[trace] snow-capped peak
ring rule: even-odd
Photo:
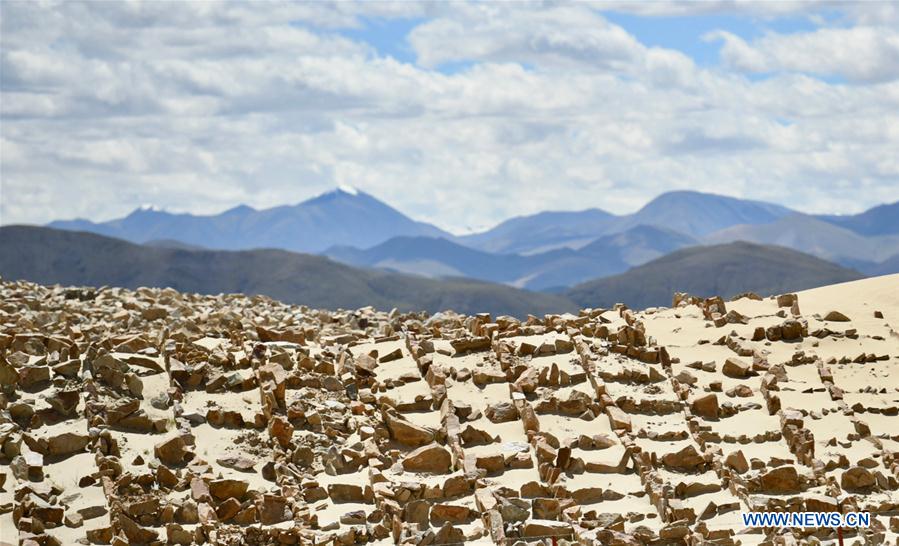
[[[359,190],[353,186],[349,185],[342,184],[338,185],[338,190],[353,196],[358,196]]]

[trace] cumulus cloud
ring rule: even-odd
[[[895,198],[899,167],[893,157],[899,141],[899,87],[886,54],[887,35],[847,7],[853,25],[746,40],[726,31],[717,32],[723,64],[701,67],[680,50],[649,46],[601,13],[612,5],[556,4],[268,3],[265,11],[243,3],[0,3],[0,112],[1,222],[41,222],[78,216],[109,220],[147,202],[170,210],[212,214],[242,202],[259,208],[294,203],[344,183],[382,198],[412,216],[455,231],[487,226],[507,217],[550,209],[577,209],[596,206],[619,212],[632,211],[663,190],[687,188],[776,201],[808,211],[856,210]],[[407,63],[379,52],[376,45],[342,31],[396,18],[416,22],[407,39],[417,62]],[[701,9],[742,11],[776,3],[626,4],[627,9],[692,12]],[[840,73],[855,84],[843,85],[818,76]],[[844,50],[864,55],[851,71]],[[777,3],[793,13],[819,8]],[[761,80],[746,78],[745,73],[767,73]],[[840,37],[843,50],[827,42]],[[832,56],[816,60],[814,49]]]
[[[560,5],[538,10],[522,9],[500,4],[475,4],[461,6],[417,27],[411,32],[409,40],[418,57],[418,62],[427,68],[454,61],[487,60],[498,62],[528,62],[553,65],[566,61],[612,69],[628,69],[644,49],[634,37],[621,28],[608,22],[595,11],[580,5]]]
[[[814,31],[789,34],[770,34],[750,43],[729,32],[719,31],[708,34],[705,38],[722,40],[721,56],[726,64],[736,70],[759,73],[768,72],[798,72],[826,76],[837,76],[858,82],[879,82],[899,79],[899,31],[894,27],[823,28]]]

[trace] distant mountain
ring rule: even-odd
[[[619,273],[634,265],[638,265],[676,249],[696,243],[694,239],[670,231],[648,226],[639,226],[625,232],[599,238],[578,250],[564,248],[530,255],[496,254],[473,249],[441,238],[409,237],[398,237],[366,250],[347,247],[335,247],[325,252],[329,257],[350,265],[379,268],[434,277],[459,276],[509,284],[517,287],[538,290],[569,286],[588,279]]]
[[[508,282],[515,279],[527,266],[528,258],[512,254],[494,254],[473,249],[442,238],[418,237],[396,237],[368,249],[358,249],[351,247],[334,247],[324,252],[325,255],[349,265],[387,269],[431,277],[459,276],[499,282]]]
[[[763,296],[858,279],[863,276],[857,272],[787,248],[740,242],[720,245],[693,247],[679,250],[621,274],[580,284],[565,293],[581,307],[608,307],[620,301],[635,309],[656,306],[671,306],[673,292],[682,291],[701,296],[719,295],[729,297],[747,291],[753,291]]]
[[[528,216],[522,216],[506,220],[488,231],[456,238],[459,242],[470,247],[493,253],[534,253],[556,248],[586,244],[602,234],[616,217],[609,213],[596,208],[573,212],[557,212],[553,211],[543,212]]]
[[[564,247],[579,248],[601,236],[624,232],[639,226],[651,226],[697,238],[733,225],[768,223],[791,213],[790,209],[773,204],[692,191],[672,191],[660,195],[633,214],[618,216],[596,209],[574,212],[547,212],[511,219],[485,232],[458,238],[458,242],[479,249],[492,252],[510,252],[529,254]]]
[[[217,215],[199,216],[188,214],[176,214],[150,209],[138,209],[124,218],[98,224],[84,220],[52,222],[48,227],[91,232],[141,243],[155,240],[172,240],[211,249],[230,249],[277,248],[299,252],[320,252],[334,245],[348,245],[366,248],[400,235],[415,236],[446,237],[450,235],[429,224],[414,221],[370,195],[360,191],[337,189],[296,205],[257,210],[247,206],[236,207]]]
[[[171,249],[192,250],[208,250],[198,245],[193,245],[170,239],[155,239],[144,243],[142,243],[146,246]]]
[[[862,213],[854,215],[818,215],[818,219],[840,226],[865,236],[899,234],[899,202],[874,207]]]
[[[232,251],[187,250],[145,246],[95,234],[28,226],[0,226],[0,275],[7,280],[25,279],[46,284],[89,285],[110,285],[134,288],[141,286],[172,287],[184,292],[264,294],[283,301],[321,308],[355,308],[371,305],[384,309],[419,310],[435,311],[450,309],[465,313],[486,312],[519,316],[576,310],[574,304],[563,296],[522,291],[508,286],[456,279],[440,281],[376,270],[363,270],[336,263],[325,257],[274,250]]]
[[[817,256],[826,260],[854,267],[861,262],[869,262],[878,263],[899,252],[899,235],[888,235],[867,237],[812,216],[795,213],[767,224],[755,225],[746,224],[734,226],[708,235],[703,241],[713,244],[742,241],[783,246]]]
[[[601,237],[579,249],[579,254],[594,256],[600,259],[612,256],[616,260],[628,266],[639,265],[681,248],[698,244],[697,239],[669,229],[648,225],[638,225],[624,231]]]
[[[686,246],[744,241],[789,247],[867,273],[883,270],[882,262],[899,252],[899,203],[878,206],[860,214],[844,216],[816,216],[801,214],[775,204],[691,191],[673,191],[659,195],[635,213],[619,216],[596,208],[575,212],[548,212],[512,218],[483,233],[455,237],[429,224],[415,221],[368,194],[350,189],[338,189],[296,205],[257,210],[243,205],[213,216],[170,213],[140,208],[124,218],[98,224],[83,220],[53,222],[52,227],[92,232],[135,242],[170,248],[238,250],[268,248],[326,254],[346,264],[415,274],[433,278],[463,277],[501,283],[520,288],[557,292],[585,280],[616,274]]]
[[[899,254],[896,254],[873,267],[869,271],[865,271],[868,275],[876,276],[899,273]]]
[[[636,213],[622,217],[614,225],[614,231],[622,231],[638,225],[658,226],[687,235],[698,238],[713,232],[738,224],[765,224],[792,213],[790,209],[774,204],[692,191],[673,191],[662,194],[648,203]]]

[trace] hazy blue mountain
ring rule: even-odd
[[[442,238],[410,237],[398,237],[364,250],[347,247],[333,247],[324,254],[349,265],[380,268],[432,277],[460,276],[508,284],[526,289],[539,290],[569,286],[588,279],[618,273],[679,248],[697,243],[694,239],[670,231],[648,226],[638,226],[625,232],[599,238],[578,250],[564,248],[528,255],[490,253],[470,248]]]
[[[416,222],[372,196],[353,190],[336,190],[296,205],[257,210],[243,205],[213,216],[177,214],[142,208],[123,218],[98,224],[83,220],[56,222],[49,225],[65,229],[87,231],[155,246],[236,250],[260,248],[277,248],[300,252],[325,253],[344,263],[440,278],[460,276],[537,290],[556,289],[597,277],[616,274],[686,246],[744,241],[790,247],[864,272],[881,271],[880,263],[899,252],[899,203],[877,206],[861,214],[846,216],[815,216],[799,214],[779,205],[691,191],[671,191],[658,196],[633,214],[617,215],[598,209],[569,212],[547,212],[512,218],[483,233],[456,237],[426,223]]]
[[[335,247],[326,251],[326,255],[341,262],[356,266],[373,267],[435,278],[452,277],[465,277],[508,284],[517,287],[539,290],[555,285],[556,279],[544,282],[540,276],[555,269],[564,275],[560,282],[566,285],[601,274],[612,274],[605,267],[606,263],[599,263],[593,258],[580,256],[576,251],[569,249],[560,249],[528,256],[513,254],[496,254],[473,249],[442,238],[410,237],[398,237],[371,248],[363,250],[346,247]]]
[[[575,212],[549,212],[510,219],[485,232],[458,238],[459,242],[479,249],[494,252],[513,252],[527,254],[562,247],[578,248],[601,236],[627,231],[638,226],[654,226],[695,238],[738,224],[759,224],[768,223],[791,213],[790,209],[773,204],[692,191],[672,191],[660,195],[633,214],[617,216],[597,209]]]
[[[529,259],[515,254],[495,254],[474,249],[455,243],[444,238],[416,237],[396,237],[368,249],[360,249],[342,246],[329,249],[323,253],[336,260],[350,265],[382,268],[432,277],[461,276],[501,282],[508,282],[518,277],[521,271],[526,269]]]
[[[755,225],[748,224],[732,226],[704,237],[705,242],[714,244],[736,241],[743,241],[787,247],[819,257],[826,260],[853,267],[865,262],[878,263],[899,252],[899,235],[864,236],[834,224],[823,221],[813,216],[795,213],[770,223]]]
[[[211,249],[228,249],[277,248],[301,252],[320,252],[334,245],[348,245],[366,248],[400,235],[446,237],[450,235],[431,225],[414,221],[386,204],[363,192],[338,189],[295,205],[259,210],[246,206],[236,207],[217,215],[203,216],[170,213],[156,210],[138,209],[123,218],[98,224],[83,220],[52,222],[49,227],[92,232],[140,243],[156,240],[172,240]]]
[[[170,287],[183,291],[209,294],[228,293],[263,294],[290,303],[304,304],[319,308],[356,308],[372,305],[382,309],[425,310],[432,312],[449,309],[465,313],[488,312],[523,317],[529,313],[538,315],[576,310],[574,304],[564,296],[529,292],[502,285],[464,279],[436,280],[378,270],[353,268],[320,256],[277,250],[225,251],[177,249],[140,245],[96,234],[30,226],[0,226],[0,275],[6,280],[24,279],[47,284],[137,287],[141,286]]]
[[[459,242],[468,246],[489,252],[512,253],[533,253],[561,247],[586,244],[602,234],[616,217],[609,213],[599,209],[589,209],[584,211],[564,212],[549,211],[527,216],[516,217],[505,221],[485,232],[458,237]]]
[[[865,236],[899,234],[899,202],[874,207],[856,215],[817,215],[818,219],[834,224]]]
[[[863,276],[857,272],[803,253],[781,247],[740,242],[719,245],[691,247],[679,250],[618,275],[586,282],[572,288],[565,293],[581,307],[609,307],[618,302],[637,308],[656,306],[671,306],[673,292],[679,291],[701,296],[720,295],[727,298],[746,291],[752,291],[765,296],[858,279]]]
[[[870,275],[875,276],[899,273],[899,254],[897,254],[872,267],[869,271],[865,272]]]
[[[648,203],[635,213],[620,218],[613,226],[614,231],[622,231],[638,225],[647,225],[661,227],[697,238],[733,225],[744,224],[765,224],[792,213],[790,209],[773,204],[692,191],[673,191],[662,194]]]
[[[174,249],[191,250],[209,250],[198,245],[193,245],[170,239],[155,239],[144,243],[145,246]]]
[[[638,225],[625,231],[611,234],[598,238],[589,244],[579,249],[579,254],[595,256],[599,258],[610,255],[614,255],[622,262],[630,266],[639,265],[681,248],[698,244],[697,239],[669,229],[648,225]]]
[[[587,280],[617,274],[683,247],[699,244],[695,239],[672,231],[650,226],[639,225],[620,233],[616,233],[597,238],[590,243],[576,250],[565,248],[528,256],[533,259],[540,259],[540,265],[525,273],[515,285],[534,290],[555,291],[559,288],[568,287]]]

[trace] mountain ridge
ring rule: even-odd
[[[139,243],[154,239],[171,240],[212,249],[229,250],[244,250],[256,248],[278,248],[299,252],[320,252],[331,246],[342,244],[365,247],[377,244],[394,236],[408,234],[451,237],[451,235],[430,224],[413,220],[387,204],[364,192],[336,189],[293,205],[283,205],[260,210],[242,204],[214,215],[198,215],[139,209],[122,218],[99,223],[77,220],[51,222],[47,227],[91,232]]]
[[[581,307],[608,307],[621,301],[630,307],[639,308],[670,305],[673,292],[686,292],[700,296],[718,295],[727,298],[743,292],[753,291],[763,296],[794,291],[863,278],[860,273],[791,249],[772,245],[760,245],[743,241],[716,245],[684,248],[620,274],[579,284],[565,293]]]
[[[88,285],[112,285],[134,288],[141,286],[169,286],[181,291],[211,294],[240,292],[250,294],[263,294],[290,303],[299,303],[318,308],[357,308],[369,305],[388,309],[437,311],[451,309],[461,312],[488,312],[519,316],[534,313],[574,311],[574,304],[564,296],[527,292],[510,287],[466,279],[434,280],[376,270],[364,270],[337,263],[326,257],[274,249],[236,251],[218,250],[196,250],[145,246],[97,234],[33,226],[2,226],[0,230],[0,273],[4,278],[25,279],[45,284]]]
[[[600,237],[580,249],[560,248],[534,254],[492,253],[468,247],[444,238],[408,237],[396,237],[368,249],[359,249],[348,247],[332,247],[323,254],[349,265],[382,268],[434,277],[459,275],[534,290],[545,290],[560,286],[569,286],[588,279],[619,273],[634,265],[638,265],[671,251],[697,242],[693,239],[672,231],[650,226],[638,226],[623,232]]]

